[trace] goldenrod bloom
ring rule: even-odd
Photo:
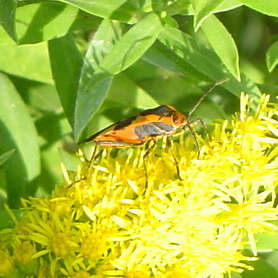
[[[270,232],[276,228],[270,221],[277,220],[278,210],[274,204],[278,182],[278,108],[277,104],[268,104],[268,97],[263,97],[256,111],[251,113],[247,96],[241,95],[241,112],[230,121],[214,123],[213,129],[205,138],[198,136],[200,147],[200,154],[190,132],[171,137],[170,143],[162,139],[149,152],[146,146],[104,151],[92,162],[87,162],[82,155],[80,168],[76,174],[64,170],[66,185],[57,188],[50,198],[41,199],[35,198],[23,201],[25,215],[12,231],[9,244],[3,244],[3,250],[0,254],[5,260],[5,266],[0,269],[4,273],[17,266],[19,261],[22,265],[34,264],[26,270],[28,274],[37,277],[109,277],[146,278],[150,277],[221,278],[225,275],[251,268],[246,262],[256,259],[257,252],[254,234],[261,232]],[[248,241],[253,257],[245,257],[242,252]]]

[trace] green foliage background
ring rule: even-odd
[[[278,61],[278,4],[277,0],[129,0],[0,0],[0,186],[0,204],[8,203],[11,208],[18,208],[21,196],[47,196],[56,185],[62,182],[60,166],[61,160],[69,170],[76,170],[77,162],[73,154],[77,147],[76,143],[97,131],[116,121],[136,113],[141,109],[150,108],[160,104],[171,104],[184,113],[188,112],[201,95],[215,82],[226,78],[230,79],[212,93],[202,104],[195,115],[209,121],[218,118],[229,118],[239,107],[239,95],[243,91],[253,96],[255,104],[262,93],[272,94],[273,100],[278,93],[277,65]],[[255,264],[256,272],[245,272],[241,277],[278,277],[278,264],[273,262],[278,253],[274,251]],[[261,249],[278,247],[278,238],[262,238]],[[8,225],[7,217],[3,209],[0,213],[1,228]]]

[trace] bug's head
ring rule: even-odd
[[[178,111],[173,107],[169,105],[167,105],[167,106],[169,110],[166,116],[168,116],[171,120],[171,124],[177,128],[184,126],[186,124],[187,120],[186,116]]]

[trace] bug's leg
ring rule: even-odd
[[[180,171],[177,158],[176,157],[173,152],[172,147],[173,146],[172,143],[171,139],[168,137],[166,137],[166,143],[174,160],[177,174],[179,179],[182,180],[184,179],[181,178]]]
[[[145,175],[145,185],[143,193],[144,195],[148,187],[148,174],[146,162],[146,158],[149,154],[154,148],[156,144],[156,141],[154,140],[149,140],[151,141],[147,142],[146,147],[147,147],[147,151],[143,154],[143,163]],[[151,142],[153,143],[150,147],[149,144]]]
[[[194,119],[192,122],[191,120],[191,124],[196,123],[194,122],[199,122],[201,124],[205,131],[208,136],[209,139],[211,139],[208,126],[207,125],[202,119],[198,118]]]
[[[191,126],[190,122],[188,121],[186,124],[186,128],[187,126],[190,131],[194,139],[196,146],[198,150],[197,158],[199,159],[200,155],[200,147],[199,143],[197,139],[196,133]]]

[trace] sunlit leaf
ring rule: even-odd
[[[244,5],[239,1],[241,0],[224,0],[224,1],[215,8],[214,8],[212,12],[214,13],[231,10],[241,6]],[[190,15],[194,15],[195,13],[194,9],[192,5],[187,5],[187,7],[183,14]],[[218,3],[219,0],[217,0]]]
[[[123,36],[115,45],[111,51],[107,54],[99,66],[102,70],[107,72],[111,74],[117,74],[127,68],[139,59],[145,52],[154,42],[161,31],[162,27],[159,17],[155,14],[150,14],[134,26],[126,33]]]
[[[19,41],[21,44],[28,43],[34,43],[51,39],[65,35],[70,29],[78,13],[78,9],[75,7],[57,2],[44,2],[42,3],[22,6],[17,9],[16,20],[17,18],[17,30]]]
[[[0,100],[1,98],[0,107],[0,151],[1,153],[14,148],[16,152],[4,165],[7,174],[8,182],[8,186],[7,190],[10,205],[18,204],[19,198],[24,190],[23,190],[27,183],[30,182],[40,174],[40,159],[37,135],[34,125],[25,105],[18,94],[14,86],[5,75],[1,74],[0,77]]]
[[[192,3],[192,4],[194,11],[194,29],[196,32],[201,25],[204,19],[205,19],[220,5],[225,1],[223,0],[193,0]]]
[[[67,3],[79,8],[80,9],[86,12],[103,18],[107,18],[116,19],[124,21],[132,22],[136,21],[134,17],[135,17],[135,11],[136,11],[133,5],[126,0],[119,0],[115,1],[107,0],[102,0],[101,3],[97,0],[58,0],[61,2]]]
[[[169,16],[181,13],[188,9],[191,4],[191,1],[189,0],[179,0],[181,1],[176,1],[174,2],[170,5],[166,7],[165,11],[166,11]]]
[[[235,78],[240,79],[239,64],[239,57],[236,45],[231,35],[225,27],[217,17],[213,15],[209,15],[203,23],[201,27],[203,32],[205,33],[207,39],[218,56],[222,61]]]
[[[275,68],[278,63],[278,41],[277,41],[273,43],[267,51],[266,56],[266,61],[267,67],[270,73]]]
[[[0,44],[0,70],[11,74],[29,79],[43,82],[53,84],[53,81],[51,73],[48,52],[46,43],[42,43],[30,45],[23,45],[19,46],[14,44]]]

